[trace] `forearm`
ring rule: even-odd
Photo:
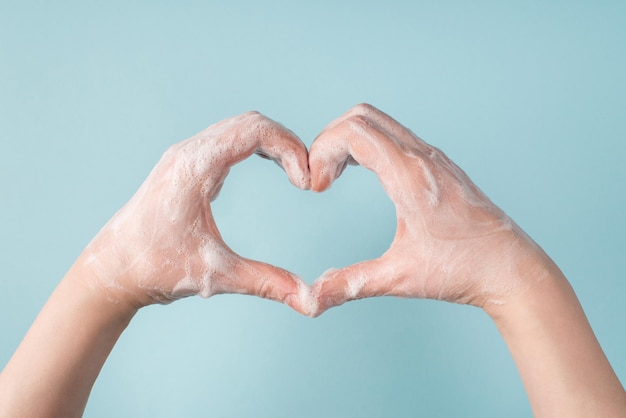
[[[501,306],[493,306],[487,309],[505,340],[511,352],[524,383],[535,417],[626,417],[626,394],[602,350],[591,328],[580,304],[571,286],[556,266],[550,265],[551,276],[537,283],[523,294]]]
[[[77,263],[68,273],[52,294],[16,352],[0,375],[0,417],[78,417],[82,415],[92,386],[113,346],[137,310],[127,305],[111,302],[97,289],[86,285],[90,272]]]

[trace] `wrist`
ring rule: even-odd
[[[112,303],[121,307],[128,305],[136,312],[140,308],[156,302],[150,296],[141,291],[137,285],[138,278],[147,275],[143,268],[143,263],[138,260],[142,258],[127,251],[133,246],[116,245],[120,242],[131,241],[112,232],[112,227],[105,226],[100,232],[89,244],[73,265],[68,275],[78,277],[79,282],[89,287],[95,292]]]
[[[136,296],[122,285],[126,282],[126,273],[119,269],[89,260],[89,253],[83,253],[69,270],[63,281],[80,291],[105,313],[109,313],[114,316],[131,319],[141,307],[148,305],[138,300]]]
[[[496,297],[488,300],[481,307],[494,321],[496,325],[500,323],[505,324],[517,309],[529,309],[529,304],[533,306],[539,302],[538,296],[552,296],[569,294],[571,288],[566,278],[559,268],[553,261],[538,245],[531,241],[530,245],[523,243],[514,252],[515,256],[508,256],[510,264],[499,270],[492,280],[505,283]]]
[[[511,221],[511,228],[496,235],[481,249],[481,254],[488,254],[488,257],[483,257],[474,270],[474,274],[477,274],[477,282],[481,284],[474,304],[484,310],[496,321],[503,312],[502,308],[514,302],[523,300],[529,291],[545,282],[558,281],[567,281],[558,267],[539,245],[534,242],[521,228]]]

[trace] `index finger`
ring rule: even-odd
[[[374,120],[367,115],[350,111],[346,116],[332,123],[314,140],[309,153],[309,165],[311,173],[311,188],[315,191],[323,191],[329,188],[332,183],[341,173],[347,164],[352,160],[375,173],[391,198],[399,181],[396,177],[399,171],[397,165],[403,164],[402,151],[400,144],[384,129]]]
[[[199,178],[204,182],[209,181],[211,188],[222,183],[230,167],[256,153],[269,158],[278,163],[285,171],[292,184],[302,189],[308,189],[310,185],[310,175],[308,167],[308,155],[306,147],[295,134],[280,124],[256,112],[249,112],[227,119],[212,125],[193,137],[175,146],[173,155],[177,153],[179,167],[190,178]]]

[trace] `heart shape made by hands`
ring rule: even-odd
[[[389,116],[369,105],[358,105],[327,126],[313,142],[309,151],[293,133],[281,125],[255,112],[225,120],[170,148],[132,199],[103,229],[87,248],[83,258],[113,297],[128,298],[137,306],[169,301],[196,294],[207,297],[218,293],[244,293],[284,302],[303,314],[317,316],[329,308],[351,300],[382,295],[436,299],[480,306],[499,302],[525,285],[517,271],[543,254],[528,237],[474,185],[467,175],[439,150],[429,145]],[[323,193],[342,174],[347,165],[359,164],[374,173],[395,207],[397,226],[391,245],[381,256],[341,268],[328,270],[310,286],[294,274],[269,264],[241,257],[224,243],[212,213],[211,204],[218,194],[231,167],[255,152],[276,162],[283,167],[291,183],[301,188]]]
[[[295,188],[284,179],[284,174],[261,159],[251,158],[233,167],[218,198],[212,204],[213,214],[224,241],[237,253],[245,257],[263,261],[296,273],[311,285],[314,278],[334,267],[345,266],[380,256],[389,246],[395,232],[396,221],[394,207],[374,174],[367,170],[361,169],[346,170],[339,181],[322,193],[312,193]]]
[[[501,276],[510,276],[510,265],[522,265],[535,251],[519,247],[520,237],[527,241],[516,225],[473,184],[466,174],[439,150],[427,144],[392,118],[369,105],[358,105],[326,127],[314,141],[308,153],[308,165],[311,189],[320,192],[327,190],[348,165],[361,165],[376,174],[384,190],[395,206],[397,222],[396,234],[389,248],[380,257],[359,262],[343,268],[328,270],[310,286],[301,281],[297,295],[289,295],[284,301],[302,313],[315,316],[330,308],[350,300],[383,295],[439,299],[459,303],[483,306],[487,303],[501,303],[503,298],[522,287],[518,276],[504,281]],[[272,158],[283,167],[294,184],[294,161]],[[493,270],[494,260],[511,260],[505,274]]]

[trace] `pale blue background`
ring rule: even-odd
[[[557,261],[574,285],[600,341],[620,378],[626,380],[626,290],[624,202],[626,166],[626,1],[566,1],[420,2],[416,1],[218,2],[63,2],[1,2],[0,13],[0,367],[6,363],[53,288],[90,239],[135,190],[167,147],[226,117],[255,108],[290,127],[309,145],[319,130],[357,102],[368,101],[384,110],[446,152]],[[427,301],[384,299],[359,301],[331,311],[315,320],[299,316],[280,304],[242,296],[221,296],[206,300],[195,298],[142,310],[120,340],[97,381],[86,411],[86,417],[371,417],[394,416],[455,417],[530,417],[526,396],[510,356],[489,318],[477,309]],[[395,225],[394,209],[373,176],[361,168],[350,168],[331,190],[321,196],[295,190],[277,167],[256,157],[234,168],[214,209],[226,240],[237,252],[291,269],[311,283],[323,270],[379,255],[391,241]]]

